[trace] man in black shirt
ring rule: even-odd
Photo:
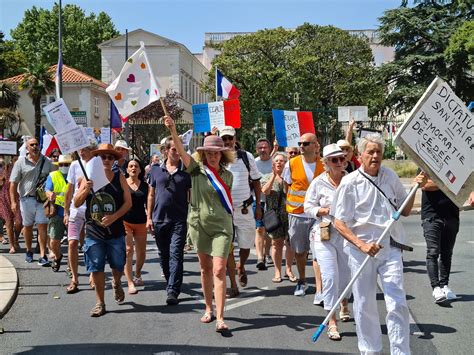
[[[178,299],[181,289],[183,274],[184,248],[187,231],[187,218],[189,195],[189,191],[191,187],[191,180],[189,174],[185,172],[185,168],[175,147],[172,138],[168,137],[165,142],[165,161],[160,165],[155,165],[151,168],[149,179],[150,186],[147,203],[147,228],[154,234],[159,253],[161,266],[167,282],[167,305],[174,305],[178,303]]]
[[[440,303],[447,301],[456,299],[458,297],[448,287],[451,265],[451,261],[456,238],[459,228],[459,209],[436,185],[432,180],[428,180],[427,184],[422,189],[422,206],[421,215],[423,231],[427,246],[426,264],[435,302]]]

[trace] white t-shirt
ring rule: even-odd
[[[249,172],[242,159],[236,159],[236,162],[228,165],[228,170],[232,172],[233,176],[233,180],[231,192],[234,207],[238,207],[242,206],[243,201],[247,200],[251,194],[250,190],[248,176],[249,178]],[[246,152],[249,161],[250,171],[250,176],[252,180],[256,180],[260,179],[262,175],[258,170],[256,166],[254,157],[248,152]]]
[[[316,162],[312,163],[307,163],[302,157],[302,161],[308,182],[311,184],[314,174],[316,166]],[[285,165],[282,175],[283,179],[288,185],[292,185],[291,173],[289,164],[289,160]],[[298,217],[303,217],[305,218],[312,217],[306,213],[296,214],[288,213],[291,215]]]
[[[77,209],[74,205],[74,198],[78,190],[78,180],[84,177],[82,170],[78,161],[73,161],[70,166],[67,177],[67,182],[74,185],[74,190],[73,197],[71,202],[70,211],[70,217],[74,218],[78,213],[85,213],[86,206],[85,202]],[[83,167],[85,168],[86,162],[82,160]]]

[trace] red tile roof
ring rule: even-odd
[[[96,79],[91,76],[76,69],[63,64],[62,71],[62,83],[92,83],[96,85],[105,89],[108,85],[101,81]],[[23,77],[23,74],[19,75],[2,80],[0,82],[4,82],[12,84],[19,84]],[[57,65],[54,65],[49,68],[49,71],[55,75],[57,67]]]

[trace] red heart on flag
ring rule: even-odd
[[[122,98],[122,96],[120,92],[119,93],[118,92],[116,96],[115,94],[115,99],[117,100],[121,100]]]
[[[131,83],[135,82],[135,78],[134,74],[130,74],[127,79],[128,80],[126,81]]]
[[[141,63],[140,67],[143,69],[147,68],[145,67],[147,66],[143,63]]]

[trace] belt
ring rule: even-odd
[[[403,252],[403,250],[408,251],[413,251],[413,248],[410,246],[400,243],[396,241],[391,237],[390,238],[390,246],[401,249]]]

